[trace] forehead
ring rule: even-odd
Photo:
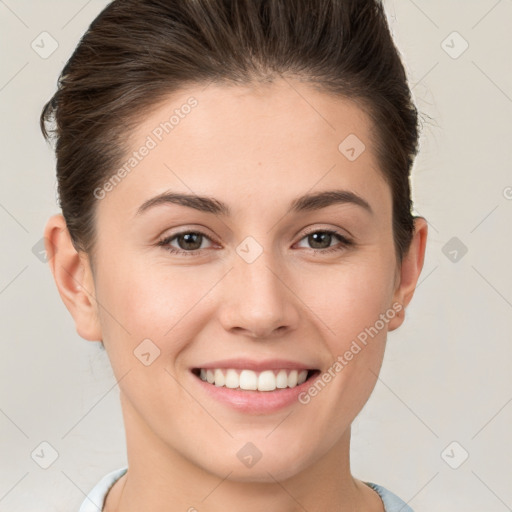
[[[239,202],[242,193],[247,200],[261,201],[270,198],[287,200],[316,189],[345,188],[385,201],[390,196],[373,153],[372,126],[365,112],[352,101],[321,92],[304,83],[281,79],[275,82],[251,87],[213,84],[191,87],[174,94],[158,105],[136,128],[129,138],[132,150],[123,162],[126,172],[109,196],[107,203],[123,201],[131,213],[150,197],[170,189],[183,192],[223,197],[226,202]]]

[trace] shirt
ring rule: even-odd
[[[124,467],[113,471],[104,476],[94,487],[88,494],[80,507],[79,512],[99,512],[103,510],[105,498],[109,490],[118,479],[125,474],[128,468]],[[363,482],[376,491],[382,499],[384,506],[386,512],[414,512],[409,506],[397,496],[385,488],[372,482]]]

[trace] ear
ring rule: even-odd
[[[425,218],[421,217],[414,217],[414,233],[409,250],[403,259],[401,266],[398,270],[398,283],[393,296],[393,303],[398,303],[402,305],[402,309],[388,324],[388,331],[396,330],[403,322],[405,317],[405,309],[411,300],[415,291],[416,285],[422,270],[424,262],[428,229],[428,225]]]
[[[51,217],[48,221],[44,231],[46,257],[62,300],[74,319],[77,333],[83,338],[90,341],[101,341],[102,337],[99,320],[93,277],[89,259],[86,253],[77,251],[73,245],[64,217],[59,214]]]

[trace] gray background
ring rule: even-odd
[[[354,476],[384,485],[404,499],[415,511],[500,512],[512,509],[512,379],[511,375],[512,279],[511,265],[512,173],[512,73],[510,68],[512,44],[512,0],[385,0],[393,33],[406,65],[417,107],[433,119],[423,126],[420,153],[413,172],[415,211],[429,219],[430,229],[425,266],[403,327],[390,334],[382,371],[373,395],[353,425],[352,464]],[[0,280],[1,349],[0,366],[0,511],[76,511],[87,492],[104,474],[126,464],[123,427],[117,386],[104,351],[96,343],[80,339],[38,249],[46,219],[57,212],[53,155],[39,132],[38,119],[42,106],[53,93],[60,70],[90,22],[107,3],[103,1],[54,1],[0,0],[0,29],[2,64],[0,73],[1,145],[0,202],[1,269]],[[52,449],[41,442],[49,443],[58,456],[52,463]]]

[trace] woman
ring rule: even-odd
[[[392,41],[382,5],[376,0],[115,0],[94,20],[61,74],[58,90],[42,111],[41,124],[45,136],[50,137],[49,123],[55,121],[58,188],[62,213],[49,219],[45,231],[48,258],[60,295],[74,319],[80,337],[103,342],[119,385],[126,435],[128,466],[105,475],[83,503],[80,511],[296,511],[412,511],[400,498],[381,485],[353,478],[350,469],[350,425],[373,391],[383,359],[387,333],[401,326],[423,265],[427,232],[426,219],[411,215],[409,176],[418,143],[418,119],[399,54]]]

